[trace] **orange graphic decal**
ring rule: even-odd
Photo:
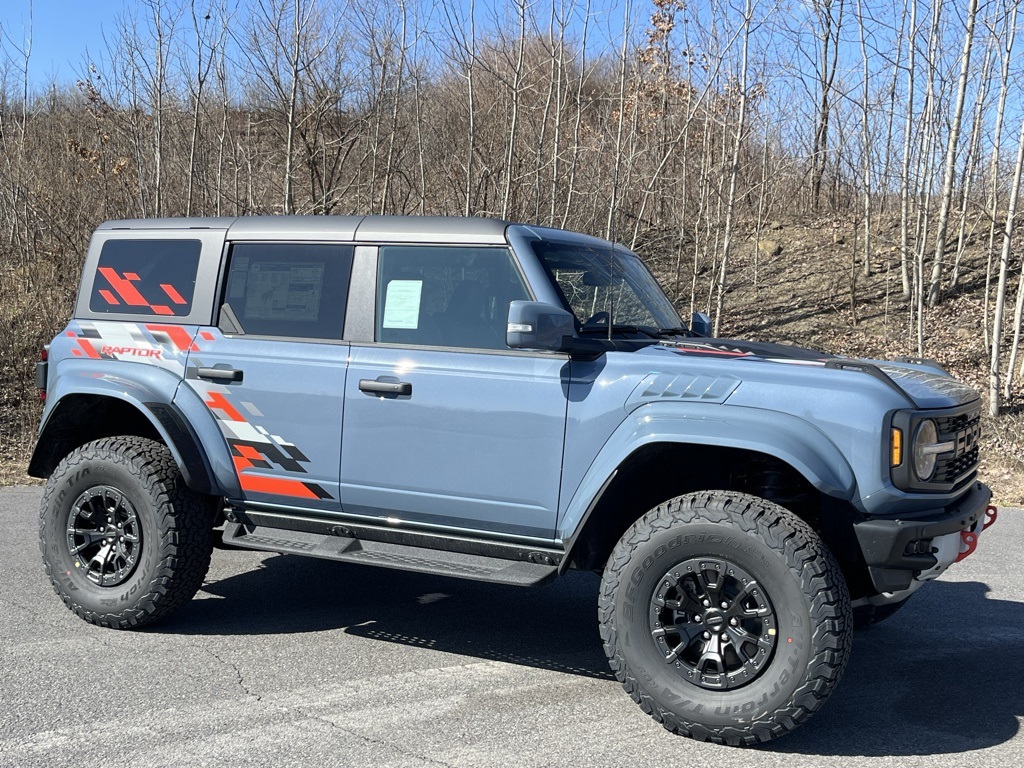
[[[187,304],[187,302],[174,287],[173,285],[167,284],[160,284],[161,289],[166,293],[173,303],[181,305]]]
[[[109,290],[105,289],[101,289],[99,292],[102,297],[106,300],[108,304],[115,305],[119,305],[120,303],[114,295]]]
[[[125,303],[131,306],[149,306],[149,304],[130,281],[119,276],[115,270],[107,267],[100,267],[98,271],[103,275]]]
[[[204,402],[212,409],[221,411],[227,418],[227,420],[232,421],[245,422],[244,418],[231,404],[222,394],[215,392],[208,392],[209,399]]]
[[[252,468],[253,466],[248,459],[238,456],[231,456],[238,475],[241,480],[242,475],[241,474],[243,470]]]
[[[300,481],[286,479],[262,477],[240,473],[239,478],[243,490],[301,498],[316,499],[320,497],[304,483]]]
[[[95,359],[100,359],[100,355],[88,341],[78,338],[77,342],[82,351],[90,358]]]
[[[150,324],[146,324],[146,329],[154,333],[165,333],[178,351],[198,351],[198,348],[192,342],[192,338],[186,329],[181,326]]]
[[[244,458],[261,461],[264,457],[256,449],[250,446],[242,444],[235,445],[235,447]]]

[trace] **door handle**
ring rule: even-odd
[[[359,382],[359,390],[363,392],[406,396],[410,396],[412,392],[412,384],[408,382],[399,382],[385,381],[370,379],[361,379]]]
[[[243,371],[239,369],[234,369],[207,367],[199,367],[197,370],[197,377],[204,379],[210,379],[239,382],[243,381]]]

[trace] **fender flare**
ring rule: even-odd
[[[564,568],[570,562],[573,548],[589,519],[623,462],[642,447],[656,443],[674,443],[744,449],[772,456],[790,465],[821,493],[846,501],[854,499],[857,488],[857,479],[851,466],[839,448],[817,426],[790,414],[760,409],[712,404],[652,403],[633,410],[612,434],[594,460],[559,518],[557,537],[565,543]]]
[[[160,367],[120,361],[105,361],[101,369],[87,361],[62,361],[58,374],[51,382],[46,412],[28,468],[28,475],[46,477],[63,456],[54,456],[54,447],[62,431],[61,418],[79,396],[114,399],[135,408],[152,426],[169,449],[189,488],[208,495],[239,497],[241,493],[227,446],[209,410],[191,389],[181,386],[181,376]]]

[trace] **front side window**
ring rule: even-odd
[[[574,313],[580,332],[618,330],[639,329],[643,332],[654,334],[664,329],[675,329],[683,325],[680,317],[651,273],[635,255],[622,249],[600,248],[584,244],[542,241],[531,244],[537,256],[543,263],[563,296],[566,306]]]
[[[201,240],[169,239],[110,239],[102,246],[90,299],[90,309],[95,312],[182,317],[190,315],[202,245]]]
[[[221,312],[221,327],[249,335],[327,340],[341,340],[354,250],[350,245],[275,242],[271,243],[238,243],[231,248],[229,272]]]
[[[426,246],[386,246],[381,248],[378,286],[376,332],[378,342],[415,345],[506,350],[505,336],[508,308],[510,301],[530,299],[529,294],[507,248],[498,247]]]

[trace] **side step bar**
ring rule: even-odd
[[[222,540],[226,546],[309,556],[346,562],[387,567],[402,570],[520,586],[538,586],[554,578],[559,570],[557,566],[478,555],[450,552],[385,542],[328,535],[302,531],[295,531],[227,523]]]

